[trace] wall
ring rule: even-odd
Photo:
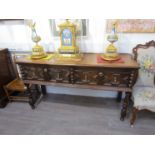
[[[33,44],[31,40],[31,32],[29,28],[21,25],[12,26],[8,26],[0,24],[0,48],[4,48],[7,47],[13,50],[22,51],[30,51]],[[79,47],[82,52],[104,52],[108,43],[106,40],[107,35],[105,31],[106,21],[105,19],[89,19],[89,34],[87,37],[79,38],[77,41]],[[153,33],[146,34],[142,33],[136,34],[138,33],[130,34],[124,34],[120,33],[119,36],[119,40],[116,44],[117,47],[119,52],[131,53],[133,47],[140,43],[144,43],[155,39],[155,34]],[[42,37],[42,41],[40,42],[44,47],[45,51],[55,51],[58,49],[59,45],[60,42],[58,37],[53,37],[51,31],[49,21],[46,19],[33,19],[36,23],[36,27],[38,34]],[[69,94],[92,96],[114,97],[116,96],[116,93],[112,92],[106,92],[94,90],[84,89],[85,90],[79,89],[74,89],[58,87],[48,87],[48,92],[56,93]]]

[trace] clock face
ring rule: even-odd
[[[65,28],[62,32],[62,42],[63,46],[72,46],[72,34],[70,30],[66,28],[66,30]]]

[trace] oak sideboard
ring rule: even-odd
[[[121,94],[125,92],[125,97],[122,103],[120,118],[122,120],[124,120],[132,91],[132,87],[133,87],[136,81],[138,74],[138,70],[139,66],[137,62],[132,58],[132,55],[128,54],[120,54],[121,58],[123,62],[118,61],[112,62],[106,61],[98,62],[98,58],[99,54],[89,53],[83,55],[82,61],[62,60],[58,60],[57,58],[53,58],[49,60],[31,60],[26,56],[22,56],[16,57],[16,63],[19,68],[21,76],[25,84],[32,84],[41,85],[44,94],[46,93],[45,88],[46,85],[50,86],[61,86],[65,87],[95,89],[110,91],[117,91],[118,95],[117,99],[121,101]]]

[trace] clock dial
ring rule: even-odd
[[[62,33],[62,41],[64,46],[72,46],[72,34],[70,30],[68,29],[64,29]]]

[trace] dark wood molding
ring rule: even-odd
[[[150,41],[144,44],[139,44],[135,47],[133,49],[134,58],[137,62],[137,58],[138,54],[137,52],[139,48],[146,49],[150,47],[154,47],[155,49],[155,41],[153,40]],[[155,76],[154,78],[154,85],[155,83]]]
[[[147,48],[151,47],[155,47],[155,41],[153,40],[151,41],[150,41],[144,44],[139,44],[135,47],[133,49],[134,59],[137,60],[137,52],[139,48],[147,49]]]

